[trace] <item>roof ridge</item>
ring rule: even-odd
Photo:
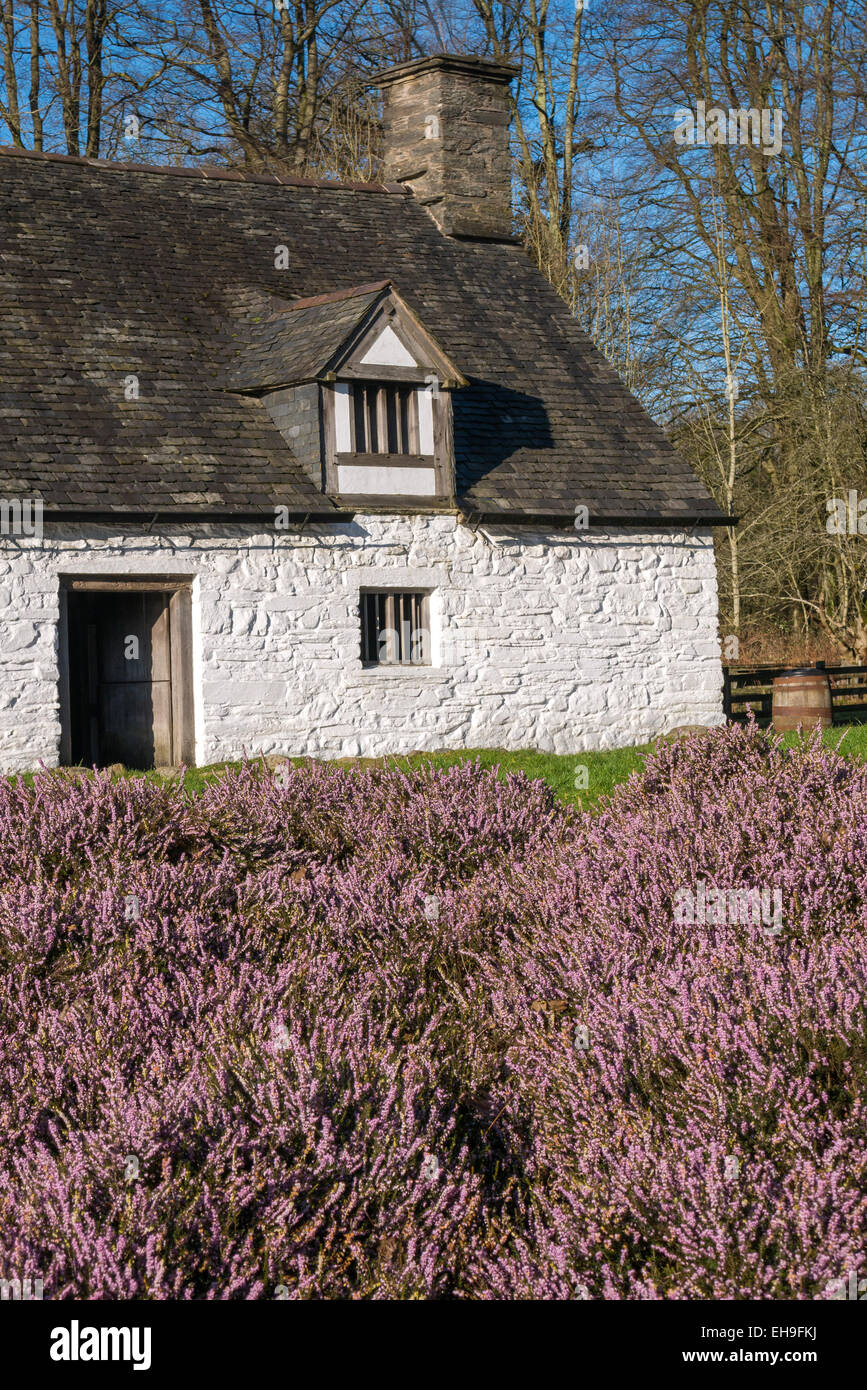
[[[42,151],[26,150],[8,146],[0,146],[0,156],[57,162],[88,167],[107,172],[135,172],[195,178],[199,178],[206,182],[221,181],[317,188],[335,191],[345,190],[411,196],[411,189],[403,183],[370,181],[319,179],[270,173],[255,174],[242,170],[210,165],[192,166],[176,166],[135,163]]]
[[[316,307],[345,299],[376,293],[392,285],[390,278],[330,292],[316,296],[296,300],[286,303],[285,308],[276,312],[279,313]]]

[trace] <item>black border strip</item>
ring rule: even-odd
[[[181,510],[117,510],[74,508],[46,509],[43,513],[44,522],[64,522],[75,521],[140,523],[150,525],[169,522],[212,522],[221,523],[274,521],[274,507],[268,509],[231,511]],[[697,526],[730,527],[738,524],[739,517],[714,513],[677,516],[652,514],[626,515],[591,512],[588,526],[579,530],[579,534],[603,526],[633,528],[691,529]],[[574,529],[574,516],[568,513],[496,512],[464,509],[458,506],[458,519],[468,525],[529,525],[568,529]],[[306,521],[349,521],[361,510],[367,510],[357,503],[352,508],[300,509],[288,512],[288,519],[302,523]],[[370,514],[405,515],[410,508],[405,500],[403,505],[393,511],[378,504],[371,504]],[[430,508],[412,507],[413,514],[426,515],[452,514],[452,508]]]

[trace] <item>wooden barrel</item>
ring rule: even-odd
[[[801,725],[805,730],[816,727],[827,728],[832,726],[832,711],[830,682],[824,669],[800,668],[782,673],[773,679],[772,716],[773,729],[779,732],[795,730]]]

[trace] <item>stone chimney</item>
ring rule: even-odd
[[[385,180],[410,184],[417,199],[427,207],[447,235],[503,240],[511,237],[511,166],[509,144],[509,85],[519,69],[515,66],[476,57],[440,54],[395,65],[375,77],[384,94]]]

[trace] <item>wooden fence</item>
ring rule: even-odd
[[[733,722],[746,722],[748,709],[753,708],[757,723],[764,725],[770,722],[772,710],[772,684],[774,677],[793,668],[764,666],[752,668],[733,666],[723,666],[724,682],[724,711],[727,719]],[[836,724],[867,721],[867,666],[828,666],[820,662],[815,664],[817,670],[825,670],[830,680],[833,719]]]

